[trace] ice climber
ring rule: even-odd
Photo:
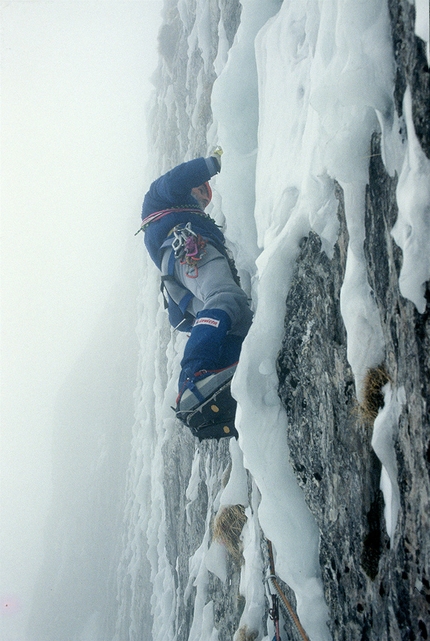
[[[152,259],[160,270],[171,324],[181,330],[190,332],[181,363],[181,371],[178,384],[177,413],[189,410],[202,404],[216,388],[232,377],[239,357],[242,343],[251,325],[252,315],[245,292],[241,289],[234,274],[227,253],[222,232],[205,210],[212,198],[209,180],[221,170],[221,149],[217,148],[210,157],[199,158],[180,164],[153,182],[145,197],[142,210],[142,227],[145,244]]]

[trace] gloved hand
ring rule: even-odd
[[[211,153],[211,157],[213,157],[218,167],[218,173],[221,169],[221,157],[223,153],[223,148],[222,150],[221,146],[216,146]]]

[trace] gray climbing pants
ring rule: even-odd
[[[197,273],[189,274],[189,267],[181,264],[179,260],[175,259],[174,278],[193,294],[186,310],[194,316],[202,310],[220,309],[226,312],[230,318],[232,324],[229,334],[245,337],[251,325],[253,315],[249,306],[247,296],[235,281],[227,259],[212,245],[207,243],[204,254],[197,264]],[[174,282],[169,280],[165,284],[168,292],[173,300],[177,303],[182,299],[185,291]],[[168,264],[172,249],[167,247],[162,258],[161,271],[163,275],[168,275]]]

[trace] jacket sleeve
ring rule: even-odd
[[[180,164],[153,182],[150,188],[148,195],[150,199],[158,202],[161,208],[169,206],[183,205],[188,203],[192,189],[201,185],[207,181],[219,171],[215,158],[210,157],[208,158],[199,158]]]

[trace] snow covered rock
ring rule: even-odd
[[[288,416],[288,439],[293,467],[321,533],[320,559],[333,639],[362,638],[377,641],[399,639],[426,639],[430,633],[430,549],[428,537],[430,493],[429,473],[430,453],[429,409],[430,405],[430,291],[427,284],[423,305],[419,310],[399,289],[399,279],[405,258],[392,233],[399,216],[399,178],[397,172],[388,173],[380,133],[372,136],[366,197],[364,249],[367,277],[377,309],[383,335],[384,352],[383,363],[389,378],[390,395],[385,394],[385,404],[373,426],[363,419],[359,409],[360,390],[356,390],[347,357],[347,339],[338,300],[344,275],[348,236],[344,218],[343,192],[338,188],[340,230],[332,259],[321,252],[321,240],[312,232],[303,242],[287,301],[283,346],[278,359],[279,391]],[[414,5],[401,1],[389,2],[397,67],[395,93],[398,116],[405,116],[404,98],[407,85],[411,88],[411,115],[425,165],[429,152],[429,76],[424,53],[424,45],[413,33]],[[391,420],[392,427],[381,449],[376,447],[376,433],[383,420]],[[386,474],[387,460],[392,461],[394,486]],[[420,259],[415,259],[415,271],[428,256],[425,249]],[[411,184],[407,195],[411,199],[420,186]],[[389,402],[394,410],[388,418]],[[414,136],[409,120],[409,136]]]
[[[428,313],[420,315],[412,303],[401,296],[397,287],[402,255],[389,233],[396,218],[396,180],[387,175],[379,153],[379,137],[375,136],[372,147],[366,219],[367,232],[365,246],[369,278],[380,314],[386,348],[385,367],[400,400],[400,419],[389,447],[397,463],[400,505],[396,526],[390,538],[384,515],[384,496],[381,489],[381,464],[372,447],[373,426],[363,419],[356,394],[353,375],[346,356],[346,335],[339,307],[340,287],[344,270],[347,236],[341,191],[339,197],[340,233],[332,260],[321,251],[321,240],[312,232],[303,243],[287,301],[283,346],[278,359],[279,391],[288,416],[288,439],[293,468],[320,529],[320,559],[333,639],[365,638],[375,640],[403,639],[413,629],[418,636],[428,625],[428,572],[430,551],[426,537],[430,488],[428,473],[430,436],[428,420],[429,394],[429,340]]]
[[[406,0],[353,3],[261,3],[243,0],[231,18],[232,4],[211,2],[209,11],[182,0],[171,7],[166,19],[175,25],[176,50],[169,49],[160,67],[153,133],[160,171],[219,142],[224,147],[223,169],[214,186],[213,215],[224,227],[245,285],[257,312],[232,389],[238,400],[239,442],[215,448],[205,444],[191,456],[192,441],[169,432],[162,444],[165,463],[163,510],[168,525],[164,544],[175,592],[170,631],[185,641],[204,635],[227,641],[234,629],[257,629],[260,640],[271,634],[263,583],[266,561],[264,536],[273,540],[279,577],[294,589],[289,594],[311,641],[363,639],[371,641],[424,638],[429,634],[429,545],[427,539],[429,497],[429,401],[428,258],[428,73],[424,44],[414,33],[414,7]],[[212,540],[209,523],[227,496],[245,506],[247,521],[242,534],[245,564],[238,569]],[[359,406],[365,401],[367,369],[383,365],[387,386],[379,390],[380,412],[373,424],[363,418]],[[232,476],[248,479],[222,489],[221,474],[234,456]],[[285,633],[294,638],[294,628],[285,620]],[[182,347],[177,341],[170,355]],[[218,21],[217,33],[210,20]]]

